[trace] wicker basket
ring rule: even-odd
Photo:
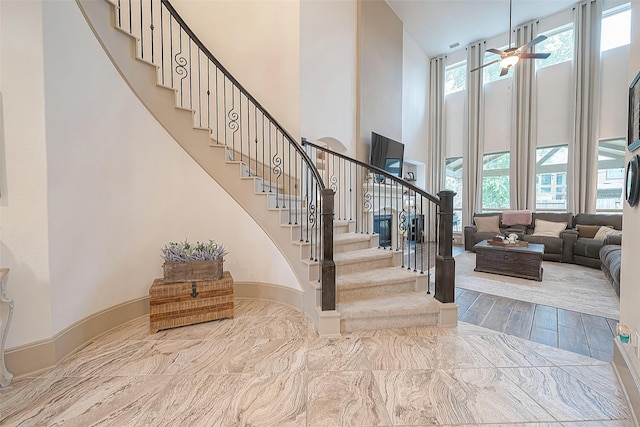
[[[218,260],[179,262],[166,262],[163,264],[164,278],[164,282],[176,282],[206,280],[217,280],[221,278],[223,274],[223,258]]]
[[[155,279],[149,290],[150,318],[150,330],[152,334],[160,330],[226,318],[234,318],[234,303],[233,280],[228,270],[220,280],[173,282],[167,282],[161,279]]]

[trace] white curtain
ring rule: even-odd
[[[435,195],[444,187],[445,168],[445,119],[444,98],[445,82],[446,58],[445,56],[430,60],[430,79],[429,102],[429,133],[430,163],[432,167],[430,187]]]
[[[602,9],[601,0],[592,0],[578,4],[574,9],[574,96],[575,104],[573,134],[573,140],[569,147],[568,182],[568,211],[575,213],[594,213],[596,206],[597,184],[597,167],[599,124],[599,110],[600,98],[599,94],[600,74],[600,44]]]
[[[484,104],[483,71],[479,70],[473,72],[469,71],[483,65],[485,46],[485,42],[479,42],[468,46],[467,51],[467,92],[465,122],[464,127],[469,130],[465,136],[463,155],[463,211],[462,218],[463,224],[471,224],[473,213],[481,211],[482,181],[482,166],[484,147]]]
[[[428,105],[429,111],[429,153],[431,168],[428,186],[431,190],[432,194],[436,194],[444,188],[445,176],[445,118],[444,99],[446,63],[446,56],[443,56],[430,60],[429,101]],[[428,222],[430,223],[432,235],[435,235],[435,219]],[[435,208],[432,207],[430,218],[435,218]]]
[[[536,115],[537,102],[536,97],[537,92],[535,74],[535,59],[523,59],[515,67],[514,73],[512,123],[512,132],[510,152],[510,190],[511,208],[516,209],[526,209],[535,210],[535,199],[536,137],[537,126]],[[533,40],[537,35],[537,22],[532,22],[521,26],[516,29],[516,46],[521,46]]]

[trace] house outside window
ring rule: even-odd
[[[598,178],[597,191],[596,212],[619,212],[623,209],[625,174],[625,156],[626,140],[622,138],[618,139],[601,140],[599,144],[598,163]]]
[[[483,160],[482,197],[482,207],[483,211],[505,210],[510,208],[510,179],[509,174],[510,160],[510,156],[509,152],[494,153],[484,154]]]
[[[568,145],[560,145],[562,146],[544,147],[536,149],[536,211],[553,211],[560,210],[565,211],[567,208],[567,191],[566,182],[568,154]]]
[[[453,209],[454,213],[453,224],[453,233],[462,233],[462,201],[463,179],[462,175],[463,171],[463,157],[455,157],[445,159],[445,188],[456,192],[453,201]]]

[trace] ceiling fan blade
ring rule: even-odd
[[[521,54],[520,57],[522,59],[545,59],[547,58],[552,54],[548,53],[524,53],[526,54]]]
[[[501,61],[501,59],[497,59],[488,63],[486,63],[474,69],[470,70],[470,72],[472,72],[476,71],[485,67]]]
[[[520,48],[516,49],[520,52],[523,52],[537,44],[547,39],[547,37],[543,35],[540,35],[531,41],[523,45]]]
[[[501,56],[504,56],[505,54],[505,52],[501,50],[493,48],[490,48],[485,51],[497,54]]]

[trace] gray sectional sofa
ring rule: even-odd
[[[573,214],[569,213],[537,213],[533,212],[531,224],[513,225],[506,226],[502,222],[502,215],[499,213],[489,213],[475,214],[474,217],[488,217],[498,215],[500,234],[507,235],[511,233],[517,233],[520,239],[531,243],[540,243],[545,245],[545,251],[543,255],[543,260],[547,260],[565,262],[572,258],[572,245],[565,245],[565,232],[572,232],[573,218]],[[565,230],[560,233],[559,237],[539,236],[533,236],[535,220],[540,219],[553,222],[563,222],[567,223]],[[481,241],[490,239],[497,234],[494,232],[478,232],[478,226],[474,223],[473,225],[465,226],[464,230],[465,250],[472,251],[474,246]]]
[[[540,243],[545,245],[543,260],[555,261],[578,264],[594,268],[601,268],[619,296],[619,283],[621,256],[621,246],[622,214],[578,214],[574,216],[572,213],[540,213],[532,212],[531,224],[512,225],[508,226],[502,223],[502,215],[498,213],[483,213],[474,215],[474,224],[465,226],[464,230],[465,250],[474,251],[473,246],[483,240],[490,239],[496,235],[496,231],[478,231],[478,227],[475,221],[476,217],[484,218],[499,215],[499,233],[506,236],[510,233],[517,233],[520,240],[535,243]],[[534,236],[535,225],[537,219],[547,221],[567,224],[565,228],[559,232],[557,236]],[[602,239],[595,236],[602,226],[618,231],[618,235],[607,235]]]

